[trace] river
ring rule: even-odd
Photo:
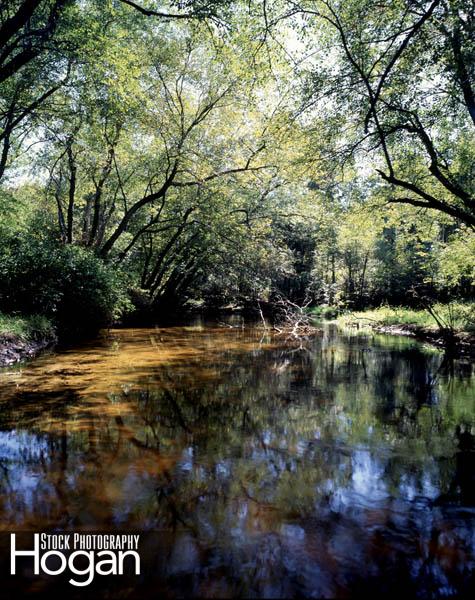
[[[108,330],[98,339],[0,372],[0,529],[4,531],[141,531],[148,541],[149,569],[122,597],[190,596],[215,597],[344,597],[373,593],[430,597],[473,594],[475,587],[475,368],[469,361],[446,361],[440,351],[402,337],[340,332],[329,325],[307,342],[298,343],[253,327],[230,327],[198,321],[190,326]],[[40,586],[44,591],[55,583],[46,579]],[[25,582],[8,583],[13,592]]]

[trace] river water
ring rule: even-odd
[[[0,372],[0,527],[2,531],[107,530],[149,533],[149,572],[122,595],[189,597],[345,597],[373,593],[427,598],[475,593],[475,368],[467,361],[446,361],[442,352],[402,337],[344,333],[328,326],[306,343],[297,343],[252,327],[229,327],[198,322],[186,327],[110,330],[95,341]],[[43,580],[42,589],[54,584]]]

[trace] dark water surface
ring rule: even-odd
[[[302,346],[257,330],[198,325],[187,327],[113,330],[91,344],[38,359],[19,368],[0,371],[0,527],[2,531],[82,530],[156,531],[152,579],[143,578],[136,584],[143,597],[167,596],[244,597],[347,597],[371,593],[428,598],[462,594],[475,597],[475,368],[467,361],[446,362],[440,352],[404,338],[342,334],[330,327]]]

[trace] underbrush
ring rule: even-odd
[[[348,326],[357,322],[362,325],[377,326],[411,325],[426,328],[436,329],[441,325],[446,328],[454,331],[475,333],[475,304],[453,302],[449,304],[435,304],[431,309],[432,313],[425,309],[414,309],[403,307],[395,307],[383,306],[378,308],[355,312],[348,312],[338,317],[338,323],[343,326]]]
[[[108,325],[121,316],[127,306],[128,298],[121,274],[105,263],[90,251],[76,246],[62,244],[46,235],[36,237],[29,232],[21,232],[15,235],[6,236],[0,240],[0,311],[7,315],[22,315],[13,319],[8,326],[19,332],[42,331],[41,318],[33,315],[44,315],[49,322],[54,323],[60,337],[67,339],[93,334],[101,327]]]
[[[43,339],[47,338],[51,338],[55,336],[55,329],[51,321],[45,317],[40,315],[23,316],[9,315],[0,312],[0,337],[18,338],[24,341]]]

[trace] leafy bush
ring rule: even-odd
[[[109,323],[118,317],[126,302],[125,293],[122,289],[120,275],[114,272],[98,258],[88,251],[79,247],[62,245],[48,238],[34,237],[26,232],[0,242],[0,310],[10,313],[17,313],[29,315],[40,314],[52,319],[57,325],[61,335],[75,336],[93,332],[102,326]]]

